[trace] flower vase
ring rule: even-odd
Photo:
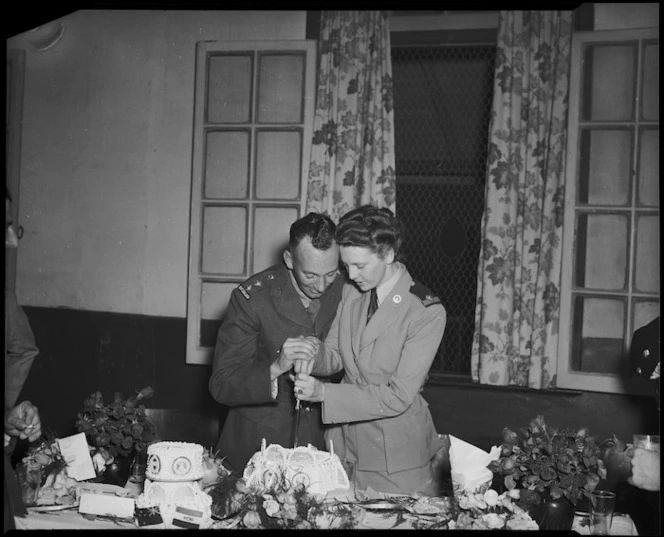
[[[111,464],[107,465],[103,473],[102,479],[102,483],[124,487],[126,484],[131,474],[134,457],[133,452],[131,455],[125,456],[120,455],[116,456]]]
[[[571,530],[573,524],[575,509],[572,503],[565,496],[558,499],[551,499],[543,502],[533,507],[532,517],[538,525],[540,530],[558,530],[567,531]]]

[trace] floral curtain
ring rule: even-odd
[[[395,210],[395,180],[392,81],[389,29],[386,11],[323,11],[321,17],[320,53],[314,130],[308,182],[307,211],[325,212],[335,221],[349,210],[368,203]]]
[[[560,296],[562,232],[564,203],[564,177],[572,22],[572,13],[560,11],[500,11],[486,190],[486,207],[482,225],[482,240],[478,270],[478,288],[471,364],[472,380],[491,385],[517,385],[538,388],[555,387]]]

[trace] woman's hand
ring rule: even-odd
[[[312,376],[302,373],[298,373],[295,379],[294,389],[296,398],[300,400],[315,402],[321,402],[324,400],[325,390],[325,384],[321,382]]]
[[[41,423],[37,407],[29,401],[24,401],[9,410],[5,413],[4,430],[5,434],[23,439],[27,439],[31,442],[38,439],[41,435]]]
[[[632,468],[632,475],[626,480],[632,485],[644,490],[653,491],[660,491],[660,451],[654,451],[639,448],[635,448],[631,462]]]

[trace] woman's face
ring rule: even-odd
[[[341,247],[340,250],[341,261],[347,271],[349,279],[353,281],[361,291],[365,292],[379,285],[388,279],[392,275],[387,273],[387,267],[393,262],[394,256],[393,251],[390,249],[384,257],[380,257],[377,253],[372,252],[369,248],[353,246]]]

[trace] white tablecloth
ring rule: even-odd
[[[41,513],[32,512],[25,518],[16,517],[16,528],[21,529],[86,529],[101,530],[134,529],[135,525],[130,522],[118,521],[106,519],[87,520],[73,508],[69,510]],[[400,525],[395,526],[396,515],[384,516],[374,513],[368,513],[359,529],[413,529],[410,519],[406,518]],[[637,536],[638,532],[631,518],[627,516],[619,515],[613,518],[611,535],[620,535]],[[583,535],[590,535],[590,527],[586,518],[577,515],[572,529]]]

